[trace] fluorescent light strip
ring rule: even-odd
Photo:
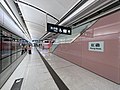
[[[4,1],[5,0],[1,0],[1,2],[4,7],[13,19],[19,26],[21,30],[25,33],[25,32],[22,28],[22,27],[18,22],[9,8]]]
[[[99,1],[97,0],[89,0],[79,8],[68,17],[62,22],[58,25],[61,25],[68,21],[73,17],[83,10],[87,7],[94,2]]]
[[[8,12],[15,21],[17,22],[16,18],[14,16],[4,1],[5,0],[1,0],[1,2],[4,7]]]
[[[67,12],[60,18],[62,18],[73,8],[74,8],[76,4],[80,2],[82,0],[78,0]]]

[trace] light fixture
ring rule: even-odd
[[[16,18],[14,16],[4,1],[5,0],[1,0],[1,3],[3,6],[7,11],[8,12],[15,22],[17,22]]]
[[[75,18],[75,14],[76,15],[85,9],[85,8],[98,1],[99,0],[89,0],[79,8],[69,16],[62,22],[58,25],[62,25],[68,21],[71,21],[69,20],[73,18],[74,16]]]
[[[1,3],[6,10],[12,18],[14,21],[15,22],[16,22],[19,27],[24,34],[27,32],[24,30],[24,29],[17,20],[7,5],[4,0],[0,0]],[[27,34],[26,36],[28,36]]]

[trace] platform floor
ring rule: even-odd
[[[74,64],[65,60],[64,59],[57,56],[53,54],[49,53],[49,51],[47,50],[43,50],[38,48],[41,53],[49,64],[57,74],[64,83],[69,89],[70,90],[120,90],[120,85],[118,85],[108,80],[93,73]],[[36,48],[33,47],[32,49],[32,53],[31,55],[27,54],[26,56],[8,80],[4,85],[1,90],[10,90],[15,80],[20,78],[24,78],[23,81],[21,88],[21,90],[59,90],[59,89],[52,77],[45,65],[43,61],[37,51]]]

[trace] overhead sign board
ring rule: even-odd
[[[71,35],[72,31],[71,33],[71,28],[69,27],[58,26],[58,25],[47,23],[47,31],[50,32],[58,33],[63,34]]]
[[[90,44],[88,46],[88,50],[91,51],[104,52],[104,41],[99,41],[97,42],[91,42],[87,43]]]

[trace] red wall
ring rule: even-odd
[[[107,16],[100,19],[93,25],[81,36],[76,39],[73,43],[69,44],[63,44],[59,45],[57,49],[53,53],[61,57],[66,59],[67,60],[85,68],[106,78],[120,84],[120,12],[117,12]],[[88,42],[93,42],[96,41],[104,41],[104,52],[89,51],[88,48]]]

